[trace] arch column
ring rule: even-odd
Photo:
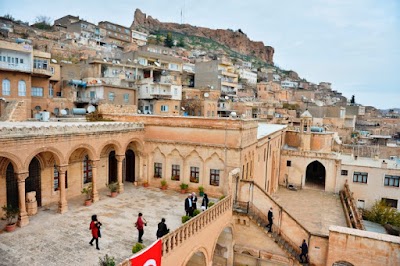
[[[92,169],[92,201],[95,202],[99,201],[99,197],[97,189],[97,182],[98,170],[97,168],[99,160],[93,160],[91,161]]]
[[[17,173],[16,175],[18,184],[19,202],[19,209],[20,211],[18,219],[18,226],[21,227],[25,226],[29,224],[29,218],[26,209],[25,187],[25,179],[28,177],[29,173]]]
[[[118,189],[118,193],[123,193],[124,191],[124,186],[122,178],[122,170],[123,160],[125,159],[125,155],[116,155],[117,165],[117,173]]]
[[[66,198],[66,182],[65,177],[68,166],[66,165],[62,165],[64,166],[58,166],[59,178],[59,183],[60,195],[58,212],[62,214],[68,211],[68,206]]]

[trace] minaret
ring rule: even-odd
[[[304,151],[309,151],[311,146],[311,132],[312,116],[308,110],[307,110],[302,114],[300,116],[300,134],[301,142],[300,149]]]

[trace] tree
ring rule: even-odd
[[[350,102],[351,105],[355,105],[355,95],[352,95]]]
[[[179,47],[183,47],[181,48],[185,47],[185,43],[183,38],[182,36],[179,40],[178,44],[176,45]]]
[[[174,44],[174,41],[172,37],[172,33],[170,32],[168,32],[166,39],[164,41],[164,45],[170,48],[172,48]]]
[[[13,18],[11,14],[5,14],[3,17],[6,19],[8,19],[12,21],[16,21],[15,20],[14,16]]]
[[[163,41],[163,37],[161,35],[157,34],[156,37],[156,41],[155,41],[157,45],[160,45]]]
[[[378,223],[382,225],[389,224],[396,226],[400,226],[400,214],[397,210],[396,208],[390,207],[389,207],[385,201],[386,200],[380,200],[382,201],[377,201],[370,210],[368,210],[364,211],[364,218],[367,220]]]
[[[51,29],[51,18],[43,15],[42,15],[35,17],[35,24],[34,22],[33,26],[39,29],[47,30]]]

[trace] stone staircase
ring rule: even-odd
[[[14,100],[7,102],[7,104],[3,114],[1,115],[0,120],[1,121],[19,121],[26,120],[26,102],[24,101],[17,101]]]
[[[243,204],[236,204],[235,202],[233,210],[239,213],[246,213],[248,217],[260,227],[269,237],[274,239],[275,243],[277,243],[287,254],[293,261],[295,263],[292,265],[302,265],[307,266],[310,264],[300,262],[299,251],[299,247],[295,247],[289,242],[284,239],[278,232],[279,230],[274,225],[273,228],[272,233],[268,232],[268,228],[266,227],[268,224],[268,220],[261,215],[257,214],[262,212],[257,209],[257,208],[253,206],[249,206],[248,202],[246,207],[243,208]]]

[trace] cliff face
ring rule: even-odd
[[[217,29],[216,30],[202,27],[198,27],[187,24],[168,23],[164,23],[145,14],[136,8],[133,22],[131,28],[136,29],[144,28],[151,31],[162,30],[171,31],[189,35],[191,35],[209,38],[227,46],[233,50],[243,54],[255,56],[272,65],[273,63],[274,48],[270,46],[265,46],[263,42],[256,42],[251,40],[243,33],[236,31]]]

